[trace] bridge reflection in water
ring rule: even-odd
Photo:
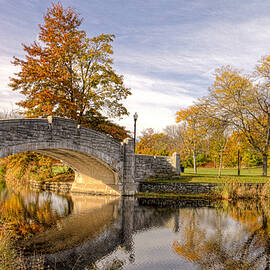
[[[30,253],[41,254],[45,254],[45,262],[53,268],[60,269],[74,269],[75,264],[77,269],[83,269],[120,247],[131,260],[133,256],[133,236],[134,232],[160,225],[160,226],[168,224],[171,217],[175,209],[158,209],[150,208],[146,210],[138,205],[138,201],[133,197],[97,196],[82,195],[72,194],[73,209],[72,214],[65,218],[58,220],[56,226],[37,235],[24,243],[25,251],[31,257]]]
[[[58,220],[56,226],[42,233],[35,236],[24,244],[26,251],[34,251],[39,253],[46,254],[46,263],[53,267],[57,264],[57,269],[72,269],[76,262],[78,270],[78,265],[85,265],[95,261],[101,256],[105,255],[109,248],[113,250],[118,244],[118,239],[122,230],[122,224],[120,207],[121,202],[117,197],[103,196],[72,195],[73,209],[72,214],[65,218]],[[98,250],[98,247],[106,247],[106,251]],[[115,241],[111,240],[115,237]],[[92,258],[90,262],[88,260]]]

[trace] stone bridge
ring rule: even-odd
[[[178,153],[174,153],[172,157],[159,157],[140,155],[135,155],[133,140],[127,138],[124,142],[120,142],[108,135],[88,128],[82,127],[75,121],[68,119],[56,117],[48,117],[48,119],[36,118],[38,119],[22,119],[0,120],[0,159],[11,155],[28,151],[33,151],[57,159],[61,160],[75,171],[75,179],[72,186],[71,192],[79,192],[99,194],[124,195],[133,195],[137,192],[138,183],[149,177],[166,177],[179,174],[180,159]]]

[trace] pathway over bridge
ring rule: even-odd
[[[174,153],[173,157],[159,157],[140,155],[134,155],[134,149],[133,140],[127,138],[124,142],[120,142],[108,135],[94,130],[79,126],[75,121],[63,118],[54,117],[47,119],[26,119],[0,120],[0,159],[11,155],[28,151],[33,151],[61,160],[69,166],[75,171],[75,180],[72,186],[71,192],[81,192],[101,194],[122,195],[133,195],[136,193],[138,182],[144,180],[150,176],[157,176],[161,177],[175,174],[179,174],[179,153]]]

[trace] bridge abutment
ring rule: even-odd
[[[136,166],[135,162],[134,143],[133,139],[127,138],[123,141],[122,145],[123,149],[123,167],[122,188],[122,192],[121,194],[126,196],[135,195],[137,191],[137,187],[135,179],[135,166]]]
[[[106,184],[101,181],[98,181],[87,175],[79,172],[75,171],[75,178],[71,188],[71,192],[76,193],[86,193],[98,195],[106,194],[107,195],[114,195],[118,196],[121,195],[121,189],[118,183],[114,184]]]

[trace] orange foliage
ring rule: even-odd
[[[141,135],[140,140],[136,145],[136,153],[138,154],[151,155],[164,156],[168,156],[170,153],[169,145],[170,141],[169,142],[169,137],[163,133],[155,133],[153,129],[148,129],[143,132],[142,133],[142,137]]]
[[[40,31],[38,39],[29,46],[23,45],[26,54],[25,59],[14,58],[13,64],[19,67],[20,71],[11,80],[10,86],[14,90],[18,91],[25,96],[25,99],[17,104],[25,109],[26,117],[45,117],[49,115],[67,117],[87,126],[91,125],[88,118],[90,113],[105,114],[110,117],[118,117],[128,114],[126,109],[120,101],[131,94],[129,89],[125,88],[123,82],[123,77],[115,73],[112,66],[113,62],[111,56],[113,53],[111,44],[114,39],[114,35],[108,35],[102,34],[92,38],[87,37],[85,31],[80,30],[82,20],[76,12],[71,7],[66,9],[59,3],[51,5],[44,17],[44,25],[39,25]],[[108,122],[98,128],[113,135],[120,138],[126,136],[126,131],[122,128]]]

